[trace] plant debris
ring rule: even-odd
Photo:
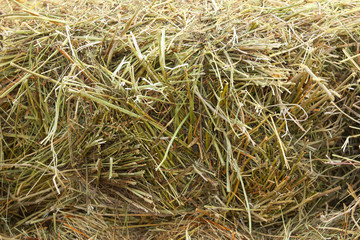
[[[25,1],[6,0],[0,3],[0,238],[31,239],[285,239],[354,239],[360,238],[360,160],[360,4],[349,1],[155,1],[54,1]]]

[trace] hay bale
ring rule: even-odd
[[[0,102],[0,170],[2,181],[0,190],[1,237],[81,239],[148,239],[258,239],[299,238],[314,239],[339,236],[347,240],[359,237],[359,165],[360,109],[359,4],[342,1],[272,2],[211,0],[207,1],[127,1],[115,2],[79,1],[59,2],[7,1],[1,11]]]

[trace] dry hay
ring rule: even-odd
[[[1,4],[0,27],[0,177],[0,237],[22,239],[283,239],[357,239],[360,235],[359,218],[360,100],[359,91],[360,63],[359,46],[360,4],[349,1],[235,1],[228,0],[184,1],[28,1],[6,0]]]

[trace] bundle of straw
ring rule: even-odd
[[[6,0],[1,3],[0,30],[0,237],[26,239],[288,239],[357,239],[360,235],[359,217],[360,99],[360,32],[360,4],[347,1],[248,1],[222,0],[190,1],[95,1],[85,0],[60,2],[52,0],[42,2]]]

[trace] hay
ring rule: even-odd
[[[360,62],[359,47],[360,4],[347,1],[201,1],[113,1],[23,2],[3,0],[0,18],[1,37],[0,74],[0,170],[1,175],[0,198],[0,233],[2,238],[103,239],[356,239],[360,236],[359,218],[360,100]]]

